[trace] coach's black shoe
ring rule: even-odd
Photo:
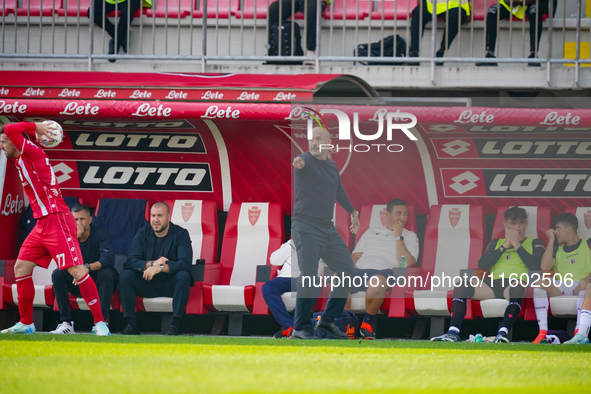
[[[293,329],[291,333],[291,336],[288,337],[291,339],[317,339],[317,337],[315,337],[310,329],[298,330]]]
[[[172,324],[169,329],[166,333],[165,335],[170,336],[168,335],[175,336],[181,334],[179,329],[176,325]]]
[[[474,64],[479,67],[488,67],[486,66],[495,67],[499,65],[496,63],[492,63],[478,62]],[[495,56],[487,52],[485,55],[485,58],[496,58]]]
[[[529,62],[528,65],[530,67],[541,67],[541,64],[539,63]],[[536,59],[537,57],[535,53],[529,53],[531,54],[527,57],[530,59]]]
[[[342,332],[334,322],[327,323],[320,319],[317,323],[315,329],[328,335],[336,339],[349,339],[348,335]]]
[[[140,335],[140,332],[138,328],[133,326],[129,324],[127,324],[121,333],[121,335]]]

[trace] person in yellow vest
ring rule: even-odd
[[[424,0],[412,11],[411,26],[411,41],[409,51],[409,57],[419,57],[419,53],[421,38],[426,26],[432,19],[433,9],[433,5],[436,4],[435,9],[437,16],[443,18],[445,22],[442,40],[439,49],[436,53],[436,57],[443,57],[447,48],[449,48],[458,33],[460,24],[467,22],[471,11],[471,5],[469,0]],[[416,62],[408,62],[407,65],[420,65]],[[442,62],[438,62],[437,65],[442,65]]]
[[[471,280],[461,286],[454,289],[454,296],[451,307],[451,318],[449,330],[446,334],[432,338],[431,341],[460,342],[460,330],[466,311],[466,300],[469,298],[473,300],[506,299],[509,303],[505,310],[503,321],[494,339],[495,343],[509,342],[507,335],[521,311],[523,298],[526,294],[526,289],[520,279],[523,274],[527,275],[530,270],[539,270],[541,258],[545,250],[542,240],[525,237],[525,230],[527,226],[527,214],[524,208],[515,206],[508,209],[504,214],[505,238],[497,239],[492,239],[478,263],[479,269],[489,271],[489,276],[481,281],[478,286],[472,286]]]
[[[142,0],[106,0],[103,2],[95,2],[94,15],[94,23],[98,26],[103,28],[111,37],[109,44],[109,48],[108,55],[115,55],[121,48],[126,54],[129,48],[128,44],[128,29],[141,5]],[[120,11],[120,15],[115,26],[106,16],[115,10]],[[143,4],[144,8],[150,8],[153,0],[143,0]],[[111,58],[108,62],[115,62],[116,58]],[[88,11],[89,18],[91,14],[90,7]]]
[[[555,274],[553,283],[546,280],[540,280],[540,287],[534,287],[534,302],[536,315],[540,331],[533,343],[539,343],[546,338],[548,330],[548,309],[549,303],[548,298],[563,295],[578,295],[577,306],[577,326],[574,334],[578,333],[581,309],[586,292],[586,288],[590,282],[591,276],[591,239],[585,240],[580,239],[577,233],[578,227],[578,219],[573,213],[565,213],[557,217],[555,221],[555,228],[547,230],[548,242],[546,249],[541,261],[541,269],[545,271],[554,270]],[[588,330],[584,338],[589,343]]]
[[[500,2],[491,6],[488,11],[486,18],[486,58],[495,58],[495,51],[497,35],[497,21],[510,18],[511,13],[516,19],[523,20],[526,16],[529,20],[530,50],[529,58],[536,58],[542,32],[542,16],[549,13],[549,0],[500,0]],[[497,63],[476,63],[477,66],[497,66]],[[553,16],[557,8],[557,0],[553,0]],[[528,66],[538,67],[541,63],[528,63]]]

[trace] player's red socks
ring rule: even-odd
[[[99,297],[95,282],[89,274],[85,274],[77,283],[79,287],[81,295],[87,304],[94,318],[94,322],[95,324],[103,320],[102,312],[100,305]]]
[[[19,277],[15,278],[17,288],[18,306],[19,311],[20,315],[20,322],[24,324],[29,325],[33,323],[33,305],[35,293],[34,284],[32,278],[32,274],[23,277]]]

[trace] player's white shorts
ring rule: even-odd
[[[575,280],[572,281],[572,285],[568,286],[564,283],[567,282],[570,284],[571,281],[564,281],[564,278],[560,279],[555,276],[554,279],[554,286],[558,288],[563,294],[563,295],[570,296],[574,295],[573,293],[575,289],[579,285],[579,281],[575,281]]]

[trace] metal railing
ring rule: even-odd
[[[497,0],[473,0],[471,11],[464,22],[458,17],[458,27],[449,25],[453,10],[437,15],[430,15],[423,0],[335,0],[324,9],[320,0],[299,0],[280,2],[279,14],[295,16],[284,22],[290,25],[291,54],[268,57],[269,17],[271,0],[193,0],[160,0],[150,9],[140,5],[136,18],[123,21],[128,27],[126,37],[113,36],[115,43],[125,42],[124,51],[109,55],[110,36],[101,27],[90,22],[98,9],[105,14],[105,2],[91,0],[89,12],[83,7],[72,10],[69,0],[53,0],[51,7],[32,9],[31,2],[22,8],[23,0],[0,0],[2,4],[0,58],[21,60],[46,59],[87,60],[89,71],[97,61],[111,60],[162,61],[188,60],[200,62],[203,73],[207,71],[208,64],[228,62],[252,63],[286,61],[311,62],[318,72],[323,65],[363,62],[378,64],[417,62],[431,67],[431,74],[434,79],[435,67],[442,61],[451,64],[546,64],[549,74],[551,66],[574,66],[577,87],[581,66],[588,66],[591,15],[584,16],[583,1],[561,2],[561,16],[547,19],[542,26],[542,39],[535,43],[536,58],[529,58],[529,21],[519,20],[510,13],[506,21],[500,20],[500,12],[496,12],[496,58],[485,58],[487,28],[486,17],[488,10]],[[414,55],[408,51],[412,43],[413,12],[419,20],[425,15],[431,16],[425,23],[430,25],[420,40],[420,51]],[[394,36],[393,48],[380,47],[378,56],[356,57],[358,45],[377,42],[390,35]],[[457,37],[440,48],[448,56],[438,58],[438,36],[450,34],[450,28],[458,30]],[[301,35],[303,55],[295,57],[296,25],[303,27]],[[404,56],[397,56],[395,49],[400,37],[408,43]],[[306,52],[308,34],[315,35],[316,52]],[[309,32],[309,14],[316,5],[316,29]],[[125,3],[118,3],[113,14],[119,14]],[[549,15],[554,14],[553,1],[548,1]],[[538,10],[545,0],[536,0],[535,6]],[[565,47],[572,56],[565,58]],[[437,1],[448,5],[450,0]],[[386,56],[392,50],[395,57]],[[418,56],[409,60],[409,54]],[[537,23],[535,35],[539,32]]]

